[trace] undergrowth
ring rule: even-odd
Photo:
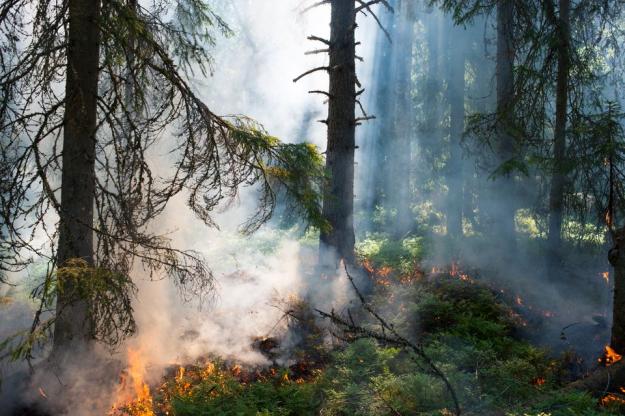
[[[464,414],[520,416],[619,415],[625,410],[618,400],[602,405],[597,398],[583,392],[570,392],[561,388],[571,380],[567,360],[531,344],[520,335],[528,324],[510,299],[477,280],[455,269],[425,273],[417,268],[427,250],[425,242],[417,237],[399,241],[372,237],[361,242],[359,252],[369,272],[384,277],[370,298],[371,305],[408,337],[422,345],[428,357],[445,373],[459,398]],[[422,359],[403,349],[382,344],[370,339],[359,339],[350,343],[344,343],[327,353],[324,364],[301,378],[290,368],[269,368],[251,375],[213,361],[185,368],[167,377],[154,399],[156,408],[173,415],[294,415],[348,416],[451,415],[451,399],[442,381],[428,372]]]

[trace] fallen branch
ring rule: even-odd
[[[392,345],[413,351],[426,365],[431,373],[443,381],[454,403],[454,414],[457,416],[461,415],[461,410],[457,395],[453,387],[448,379],[445,375],[425,352],[422,345],[410,341],[398,333],[392,324],[390,324],[375,311],[368,303],[358,288],[353,278],[348,271],[346,265],[344,265],[346,274],[360,302],[362,308],[375,319],[380,327],[378,331],[368,329],[356,324],[349,309],[347,311],[347,318],[340,316],[333,310],[329,313],[316,309],[320,316],[329,320],[343,331],[346,337],[337,336],[337,338],[350,340],[366,338],[377,340],[388,345]]]

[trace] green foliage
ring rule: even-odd
[[[31,298],[38,306],[34,313],[34,321],[31,328],[16,332],[0,342],[0,359],[19,360],[32,358],[34,349],[45,345],[51,337],[56,317],[56,302],[59,294],[63,294],[65,299],[71,299],[75,302],[86,302],[91,325],[92,337],[110,346],[118,345],[123,339],[134,332],[136,327],[133,315],[132,300],[136,293],[136,287],[129,276],[103,268],[90,266],[84,259],[70,259],[59,269],[46,274],[44,281],[31,292]]]
[[[623,413],[617,411],[613,411],[609,408],[601,408],[597,407],[597,399],[584,392],[556,392],[527,409],[511,411],[506,415],[513,416],[598,416],[619,415]]]
[[[356,250],[358,255],[361,259],[369,261],[372,266],[377,269],[385,267],[389,267],[397,271],[401,274],[408,274],[415,269],[415,266],[420,263],[427,253],[426,240],[421,237],[410,237],[400,240],[394,240],[379,234],[372,234],[357,243]]]
[[[314,415],[319,401],[315,382],[299,383],[288,380],[287,373],[278,374],[272,379],[255,381],[248,383],[243,383],[227,372],[219,370],[210,373],[188,391],[173,397],[172,402],[173,413],[178,416],[221,415],[296,416]]]

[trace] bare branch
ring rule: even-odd
[[[293,80],[294,83],[298,82],[301,79],[313,73],[320,71],[330,71],[331,69],[330,67],[326,66],[320,66],[322,67],[317,67],[305,72],[294,79]]]

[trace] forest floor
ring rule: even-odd
[[[533,306],[513,287],[467,272],[455,263],[442,267],[424,266],[422,240],[408,239],[400,243],[368,241],[359,246],[363,267],[374,283],[368,302],[398,331],[422,347],[426,355],[444,374],[451,384],[465,415],[553,416],[576,415],[619,415],[625,412],[625,386],[607,385],[601,394],[565,389],[571,382],[585,376],[600,366],[610,365],[621,357],[601,353],[608,329],[600,317],[566,326],[567,320],[557,317],[561,312]],[[287,364],[251,368],[215,357],[206,357],[192,364],[172,367],[159,385],[153,386],[135,401],[113,411],[113,415],[390,415],[450,415],[455,413],[451,396],[442,379],[432,374],[423,358],[403,349],[364,337],[346,342],[324,342],[321,329],[293,321],[297,330],[305,332]],[[279,348],[280,339],[251,340],[270,358],[274,348]],[[376,324],[360,316],[355,319],[365,328],[375,329]],[[560,339],[560,345],[544,341],[554,332]],[[296,310],[306,312],[307,305],[300,301]]]

